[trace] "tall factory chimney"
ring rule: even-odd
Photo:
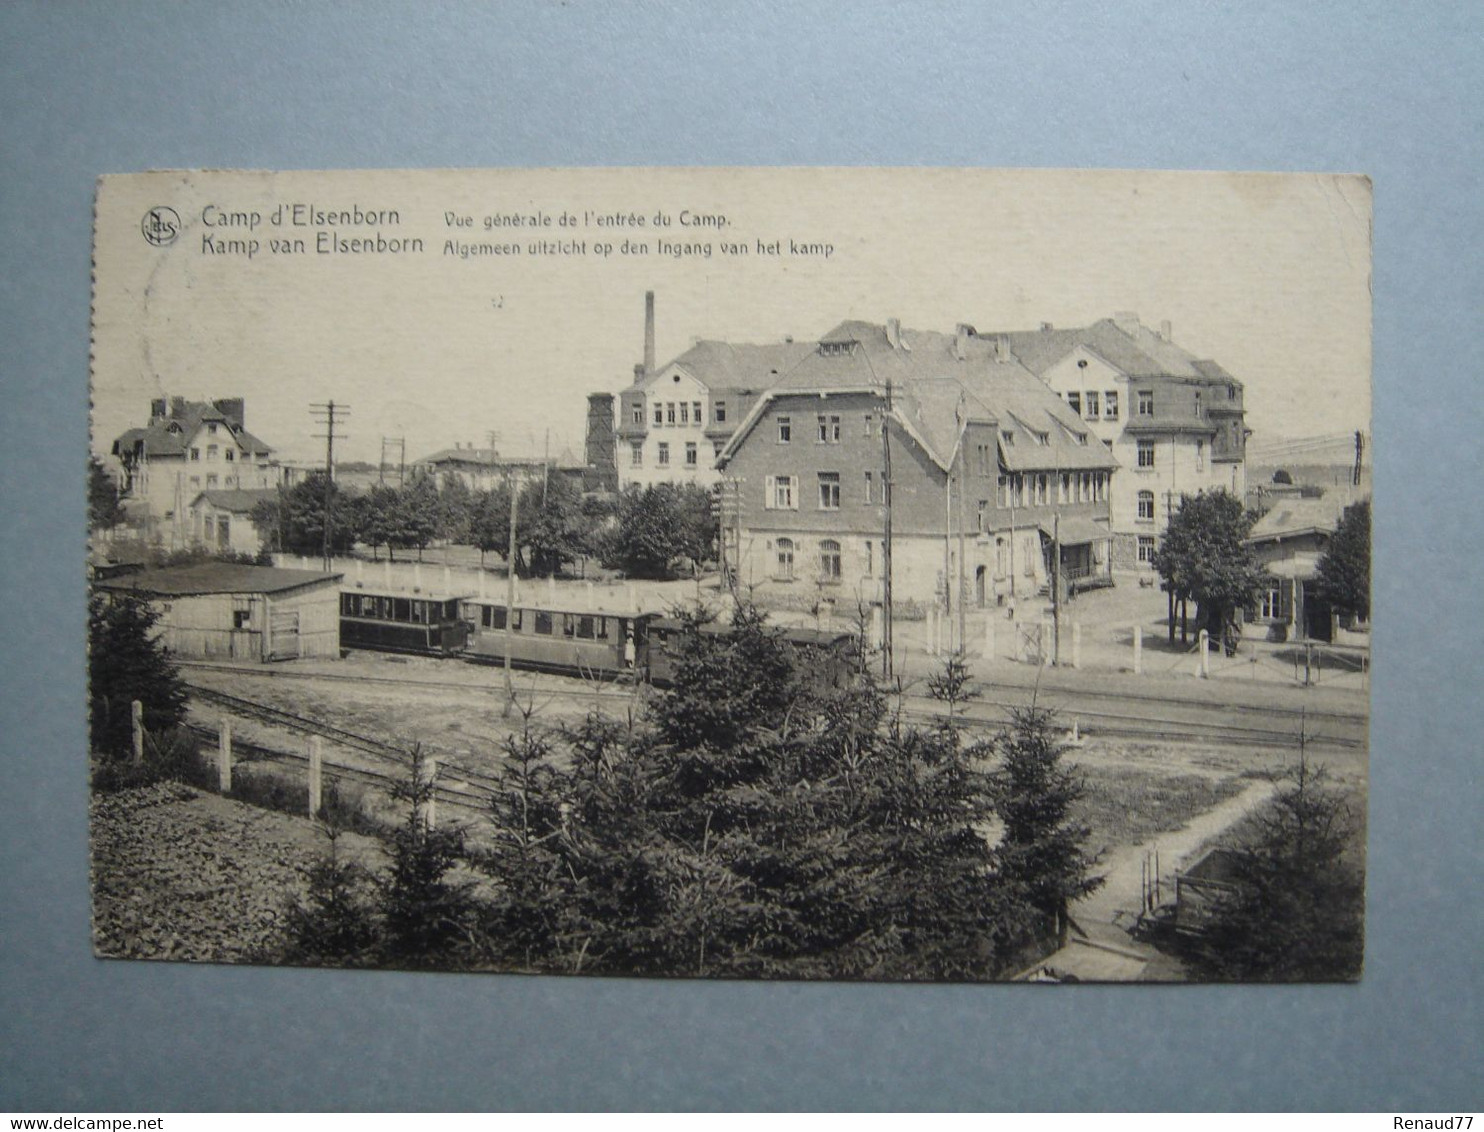
[[[653,291],[647,291],[645,295],[644,371],[646,376],[654,375],[656,365],[655,348],[655,295]]]

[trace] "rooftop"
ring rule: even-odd
[[[226,593],[277,593],[319,584],[335,583],[344,578],[342,574],[211,561],[183,566],[148,569],[96,582],[95,588],[111,592],[126,592],[155,597],[178,597]]]

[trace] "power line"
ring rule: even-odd
[[[339,405],[332,401],[311,404],[310,411],[316,422],[325,426],[326,432],[313,435],[326,440],[326,480],[323,505],[323,562],[325,573],[331,570],[333,560],[332,553],[334,466],[333,453],[337,422],[342,422],[350,416],[349,406]],[[348,434],[341,433],[342,439]]]

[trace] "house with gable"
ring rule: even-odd
[[[1117,461],[1062,399],[1012,357],[1005,342],[980,337],[967,325],[950,334],[904,330],[895,319],[883,325],[851,320],[804,347],[796,361],[761,393],[720,453],[718,468],[737,487],[737,536],[727,541],[739,581],[759,591],[808,593],[846,603],[883,601],[886,517],[890,508],[892,599],[955,610],[960,602],[983,608],[1034,595],[1049,583],[1052,547],[1057,544],[1064,579],[1083,586],[1110,581],[1109,488]]]
[[[271,461],[272,448],[245,429],[245,404],[243,398],[224,398],[204,403],[178,397],[152,399],[148,424],[122,433],[110,448],[124,470],[123,502],[132,519],[144,528],[147,537],[175,549],[190,545],[195,539],[196,520],[192,513],[192,506],[205,491],[260,490],[276,486],[277,470]]]
[[[1114,455],[1122,469],[1110,499],[1114,563],[1120,569],[1152,570],[1155,552],[1181,494],[1223,488],[1243,499],[1246,490],[1245,451],[1247,437],[1242,384],[1215,361],[1197,358],[1173,342],[1169,321],[1155,331],[1142,325],[1135,314],[1123,312],[1085,327],[1059,329],[1043,323],[1039,330],[1002,334],[1015,358],[1063,398],[1067,406]]]

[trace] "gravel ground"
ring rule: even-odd
[[[329,844],[318,826],[308,820],[256,808],[172,782],[93,797],[91,808],[94,949],[99,957],[164,959],[206,962],[249,962],[277,943],[287,900],[304,893],[307,870],[322,859]],[[371,839],[344,834],[336,850],[373,867],[380,859],[380,849]]]

